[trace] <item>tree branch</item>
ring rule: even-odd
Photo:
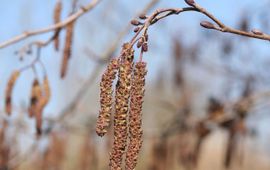
[[[78,91],[73,99],[61,112],[59,118],[56,118],[58,119],[54,121],[60,121],[70,114],[72,114],[77,107],[80,102],[85,95],[88,89],[91,88],[92,83],[95,82],[96,79],[99,74],[100,71],[102,71],[102,66],[108,62],[112,56],[113,53],[117,50],[118,46],[121,42],[123,38],[128,32],[130,29],[131,25],[129,23],[118,35],[117,37],[110,47],[109,46],[105,52],[99,56],[101,56],[99,59],[104,62],[102,62],[96,63],[95,68],[94,66],[93,72],[91,72],[89,76],[85,82],[82,86]],[[161,1],[159,0],[151,0],[139,13],[137,16],[139,16],[139,14],[145,13],[148,11],[159,2]]]
[[[141,39],[144,41],[147,39],[147,32],[150,26],[155,24],[156,23],[160,20],[165,18],[171,15],[178,15],[183,12],[194,11],[194,12],[198,12],[204,15],[213,21],[215,23],[207,22],[209,21],[204,21],[200,23],[201,26],[207,29],[211,29],[216,30],[222,32],[230,33],[234,34],[248,37],[258,39],[270,41],[270,35],[262,32],[260,30],[254,29],[249,32],[241,30],[238,30],[227,26],[218,19],[212,14],[198,4],[196,3],[192,0],[185,0],[186,2],[190,7],[182,8],[173,8],[159,9],[154,12],[150,16],[146,17],[144,22],[142,22],[135,20],[131,20],[133,25],[138,27],[138,30],[131,40],[130,43],[132,46]],[[137,36],[142,35],[139,37]]]
[[[92,0],[89,4],[83,7],[82,7],[75,13],[64,20],[56,24],[49,26],[48,27],[32,31],[27,31],[20,35],[14,37],[8,40],[1,43],[0,44],[0,49],[4,48],[8,46],[23,40],[32,36],[41,34],[57,30],[58,29],[60,29],[66,26],[70,23],[76,20],[84,14],[86,13],[95,7],[101,0]]]

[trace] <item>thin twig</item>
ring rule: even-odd
[[[109,48],[104,53],[100,59],[104,62],[99,62],[94,68],[88,79],[87,79],[85,83],[79,90],[70,104],[65,107],[61,113],[61,115],[57,120],[57,121],[62,120],[68,115],[74,112],[81,100],[85,95],[87,91],[91,86],[92,83],[96,81],[97,76],[102,69],[102,66],[108,62],[112,56],[113,53],[117,50],[118,46],[123,38],[128,32],[130,29],[131,25],[129,23],[118,35],[118,36]],[[161,0],[152,0],[139,12],[138,16],[139,15],[148,11],[160,1]]]
[[[201,26],[208,29],[213,29],[222,32],[230,33],[234,34],[248,37],[258,39],[270,41],[270,35],[262,32],[256,29],[252,30],[250,31],[252,32],[248,32],[241,30],[235,29],[228,26],[227,26],[218,19],[212,14],[198,4],[194,2],[193,4],[188,4],[192,7],[178,8],[173,8],[159,9],[150,15],[140,27],[140,28],[133,37],[130,42],[132,47],[140,34],[142,39],[145,35],[147,35],[148,28],[156,23],[160,20],[165,18],[171,15],[178,15],[181,13],[190,11],[197,12],[198,12],[204,15],[213,21],[216,24],[213,24],[207,21],[201,22]]]
[[[1,43],[0,44],[0,49],[1,49],[8,46],[23,40],[32,36],[41,34],[57,30],[58,29],[60,29],[66,26],[70,23],[76,20],[84,14],[86,13],[95,7],[101,0],[92,0],[89,4],[83,7],[82,7],[75,13],[64,20],[58,23],[52,25],[45,28],[40,29],[32,31],[27,31],[20,35],[14,37],[8,40]]]

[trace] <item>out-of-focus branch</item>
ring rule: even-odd
[[[75,13],[64,20],[58,23],[52,25],[45,28],[40,29],[32,31],[27,31],[20,35],[14,37],[8,40],[1,43],[0,44],[0,49],[1,49],[8,46],[23,40],[32,36],[41,34],[54,31],[65,27],[70,23],[76,20],[84,14],[86,13],[95,7],[101,0],[92,0],[88,5],[81,7],[82,8]]]

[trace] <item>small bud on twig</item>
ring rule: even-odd
[[[185,0],[185,1],[188,5],[193,6],[195,5],[195,1],[193,0]]]
[[[142,47],[143,52],[147,52],[148,50],[148,44],[146,43],[144,43],[143,42]]]
[[[135,27],[134,31],[135,33],[139,31],[140,27]]]
[[[131,24],[135,26],[137,26],[141,24],[138,20],[134,19],[132,21],[131,19]]]
[[[147,18],[145,14],[141,14],[140,16],[139,14],[139,18],[143,20]]]
[[[199,24],[203,27],[209,29],[215,29],[215,25],[212,23],[207,21],[203,21]]]
[[[251,32],[254,34],[259,35],[263,35],[263,32],[257,29],[253,29]]]
[[[148,36],[149,38],[148,34],[144,34],[146,35],[144,36],[146,43],[148,40]]]
[[[140,48],[142,46],[143,42],[144,42],[142,38],[140,38],[137,44],[137,48]]]

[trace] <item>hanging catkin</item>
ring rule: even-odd
[[[143,100],[145,89],[144,90],[145,84],[145,77],[147,73],[146,67],[146,63],[144,62],[139,62],[135,64],[135,66],[132,81],[130,99],[129,123],[129,144],[126,155],[126,170],[134,170],[136,166],[139,152],[142,146],[142,136],[143,132],[142,127],[142,108]]]
[[[32,85],[31,93],[30,104],[28,111],[29,115],[29,117],[34,117],[32,116],[36,115],[37,106],[40,99],[41,99],[42,93],[41,87],[39,83],[38,79],[35,79]]]
[[[51,92],[48,79],[46,75],[46,77],[44,79],[42,87],[42,96],[38,103],[37,109],[35,117],[36,117],[36,130],[38,135],[40,135],[42,132],[42,113],[45,107],[49,101],[51,96]]]
[[[68,66],[68,62],[71,56],[72,50],[73,33],[74,26],[74,22],[72,22],[68,24],[66,28],[66,32],[65,43],[63,54],[61,69],[61,78],[64,78],[66,74]]]
[[[55,6],[54,11],[54,23],[56,24],[60,22],[61,20],[61,18],[62,4],[61,0],[58,0],[58,1]],[[59,37],[60,31],[61,29],[59,28],[58,30],[57,28],[54,34],[54,46],[56,51],[60,50],[59,49],[59,43],[60,45]]]
[[[113,82],[116,77],[117,72],[119,65],[119,59],[112,59],[107,67],[106,71],[103,73],[102,78],[100,84],[100,109],[98,118],[96,126],[96,133],[100,136],[102,137],[103,136],[107,133],[107,130],[110,125],[110,121],[112,112],[113,98]]]
[[[20,72],[18,71],[14,71],[11,76],[8,82],[5,93],[5,112],[9,115],[11,115],[12,111],[12,92],[14,88],[15,83],[18,78],[20,74]]]
[[[122,162],[126,147],[127,143],[128,132],[127,129],[127,117],[129,101],[131,85],[130,80],[131,82],[131,77],[133,65],[133,61],[134,51],[133,49],[127,48],[129,44],[124,44],[121,59],[119,67],[118,81],[116,85],[116,96],[115,94],[116,100],[115,106],[114,125],[114,139],[111,153],[110,154],[110,163],[109,165],[111,170],[121,170]]]

